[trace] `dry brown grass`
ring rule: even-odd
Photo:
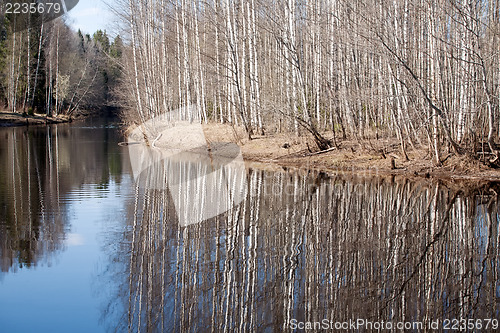
[[[398,142],[395,138],[375,140],[337,140],[338,148],[328,152],[320,153],[314,151],[315,147],[312,138],[308,135],[298,137],[290,134],[279,133],[266,136],[254,136],[253,140],[247,139],[243,128],[220,124],[209,124],[203,126],[207,142],[232,142],[240,145],[245,161],[260,162],[287,167],[303,168],[327,171],[345,171],[364,174],[386,176],[400,176],[422,178],[434,178],[454,180],[500,180],[500,171],[489,167],[468,155],[457,156],[452,154],[443,154],[443,161],[442,166],[435,166],[426,147],[407,148],[409,160],[407,162],[403,157]],[[391,159],[393,159],[396,168],[392,168]]]

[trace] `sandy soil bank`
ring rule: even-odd
[[[408,148],[408,161],[402,158],[400,148],[396,140],[374,140],[348,141],[337,140],[338,147],[325,152],[317,152],[310,136],[306,135],[299,137],[288,134],[280,134],[264,136],[255,136],[253,140],[248,140],[242,128],[234,128],[228,125],[216,124],[208,124],[203,127],[207,142],[233,142],[238,144],[241,148],[244,159],[252,163],[262,164],[266,167],[290,168],[325,171],[331,173],[349,173],[365,176],[400,176],[408,178],[431,179],[436,179],[461,183],[465,181],[478,182],[500,181],[500,170],[490,168],[474,158],[465,155],[458,157],[451,154],[443,154],[443,165],[438,167],[434,165],[426,149],[414,149]]]

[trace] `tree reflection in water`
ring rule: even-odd
[[[78,125],[38,126],[0,129],[0,278],[9,272],[14,272],[23,267],[33,267],[45,263],[49,264],[64,247],[71,227],[67,212],[71,198],[70,193],[84,184],[92,184],[107,187],[112,176],[118,182],[123,171],[121,157],[118,153],[120,149],[116,144],[118,133],[102,128],[98,129],[84,127],[93,123],[90,122]]]
[[[120,249],[111,251],[113,266],[107,270],[109,286],[117,288],[104,313],[104,318],[117,318],[110,313],[123,311],[120,327],[110,322],[112,329],[134,331],[288,331],[291,319],[311,322],[324,320],[341,321],[361,318],[374,321],[422,321],[449,318],[499,318],[499,266],[498,197],[490,187],[469,192],[455,191],[442,185],[399,180],[332,177],[319,173],[287,173],[250,170],[247,176],[248,189],[246,199],[227,213],[197,224],[180,226],[172,199],[172,190],[151,190],[136,188],[134,205],[130,207],[127,233],[118,234]],[[186,205],[195,205],[199,198],[191,197]]]
[[[56,126],[44,132],[34,130],[30,131],[13,130],[1,132],[0,159],[0,246],[1,268],[2,272],[14,271],[25,266],[29,267],[42,259],[50,260],[50,256],[61,248],[61,244],[64,239],[65,226],[62,220],[61,207],[59,203],[58,172],[59,162],[58,147],[61,134]]]

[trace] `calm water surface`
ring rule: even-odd
[[[291,331],[295,323],[366,321],[375,322],[419,322],[428,323],[456,318],[500,320],[499,187],[494,184],[476,189],[450,189],[439,184],[334,176],[318,173],[250,171],[245,175],[247,188],[245,200],[219,216],[197,223],[187,221],[202,201],[216,203],[222,199],[216,195],[182,196],[183,192],[198,193],[197,188],[149,189],[134,181],[127,147],[117,145],[123,139],[113,124],[101,120],[49,127],[0,128],[0,332],[97,332],[104,331],[185,332],[270,332]],[[181,177],[184,171],[197,166],[183,165],[173,171]],[[187,213],[181,214],[173,203],[180,200]],[[360,326],[358,331],[371,331],[365,326]]]

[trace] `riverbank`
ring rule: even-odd
[[[479,161],[467,155],[457,156],[450,154],[443,154],[443,164],[439,167],[434,165],[425,148],[408,149],[408,162],[403,158],[397,139],[364,140],[360,142],[353,140],[337,140],[337,147],[327,151],[317,152],[313,141],[309,135],[299,137],[288,134],[279,134],[264,136],[256,136],[251,140],[247,139],[243,129],[220,124],[208,124],[203,126],[205,135],[208,142],[233,142],[240,146],[245,161],[267,167],[291,168],[309,170],[317,170],[332,173],[351,173],[356,175],[375,176],[402,176],[407,178],[436,179],[458,181],[500,181],[500,170],[490,168]]]
[[[52,124],[72,122],[72,118],[68,116],[64,115],[53,116],[49,117],[43,114],[38,114],[30,115],[19,113],[8,112],[4,111],[0,111],[0,127],[23,126]]]

